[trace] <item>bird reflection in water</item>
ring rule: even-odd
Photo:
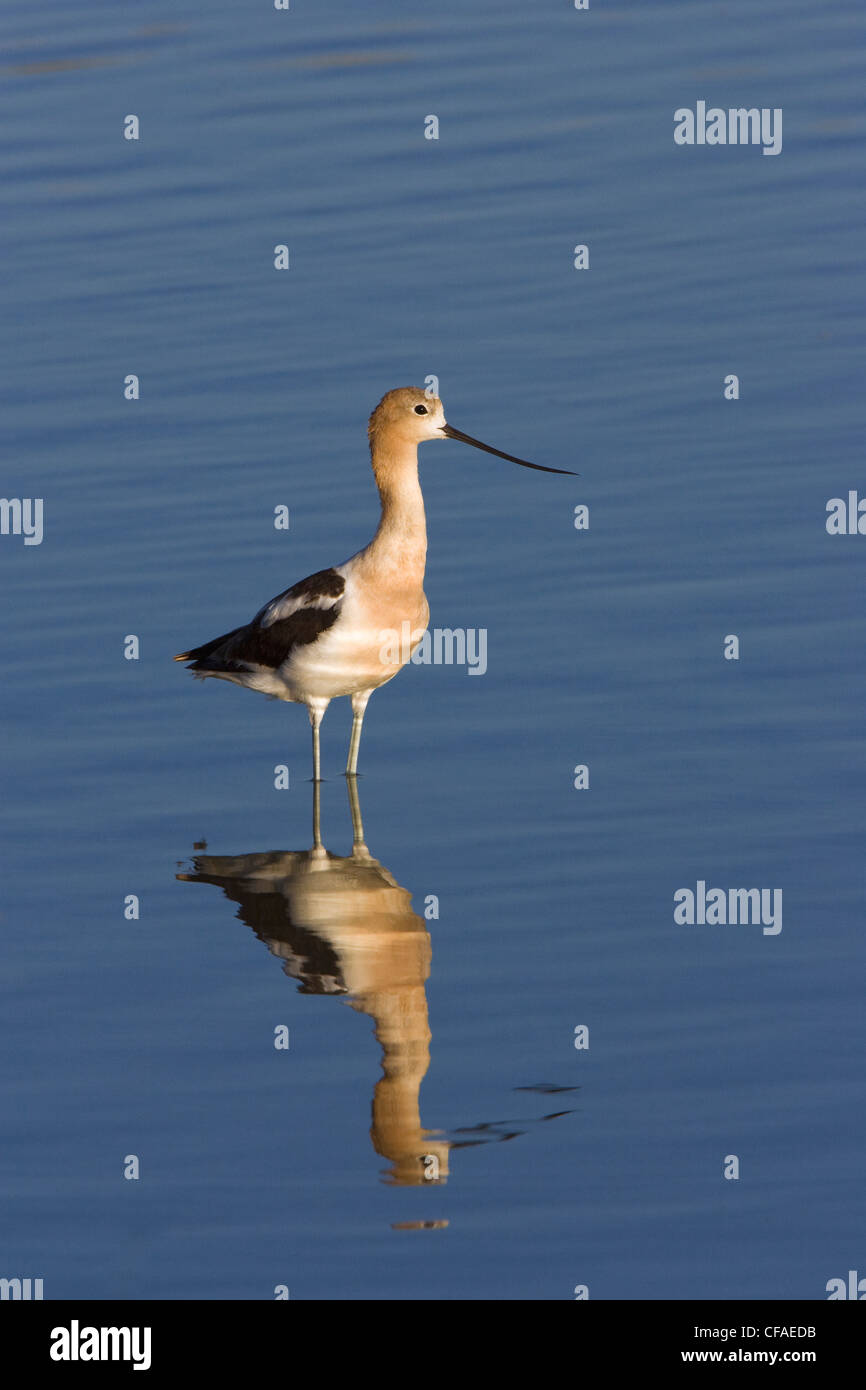
[[[343,858],[327,851],[322,844],[320,822],[320,782],[313,782],[313,844],[311,850],[255,853],[238,856],[195,856],[192,872],[177,875],[184,881],[215,884],[239,907],[238,915],[280,960],[287,975],[300,981],[301,993],[345,995],[353,1008],[373,1018],[375,1035],[382,1049],[382,1073],[373,1094],[371,1137],[375,1151],[390,1163],[385,1180],[403,1186],[442,1183],[447,1179],[450,1142],[421,1126],[418,1091],[430,1064],[430,1032],[425,986],[431,963],[431,939],[424,920],[411,909],[411,896],[370,853],[365,843],[356,777],[346,777],[353,823],[352,854]]]

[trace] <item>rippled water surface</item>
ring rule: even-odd
[[[51,1],[0,15],[3,496],[44,498],[43,544],[0,535],[3,601],[2,1276],[42,1276],[47,1297],[268,1299],[285,1284],[294,1299],[567,1299],[583,1284],[594,1298],[822,1298],[827,1280],[863,1264],[864,537],[826,534],[826,500],[866,486],[863,465],[863,12],[853,3],[529,5],[499,1],[258,6]],[[188,677],[170,656],[248,619],[269,596],[364,544],[378,517],[363,431],[382,392],[435,374],[453,424],[522,457],[581,472],[574,480],[529,473],[453,443],[423,445],[431,625],[487,630],[488,670],[412,665],[370,702],[355,806],[341,776],[350,721],[341,702],[325,718],[320,854],[314,853],[305,711]],[[783,152],[674,145],[673,110],[698,102],[784,109]],[[673,893],[697,885],[783,889],[783,930],[676,924]],[[574,245],[590,246],[590,270],[573,269]],[[128,113],[142,122],[138,143],[121,138]],[[276,244],[290,247],[290,271],[273,270]],[[723,399],[726,374],[740,377],[740,400]],[[140,401],[123,399],[127,374],[140,377]]]

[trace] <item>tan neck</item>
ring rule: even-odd
[[[379,565],[392,564],[406,573],[422,578],[425,566],[427,543],[424,503],[418,476],[417,444],[398,441],[378,441],[374,439],[371,445],[372,465],[381,501],[381,515],[378,529],[366,553]]]

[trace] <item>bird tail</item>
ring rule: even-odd
[[[243,629],[235,629],[198,647],[177,655],[173,659],[177,661],[188,661],[196,663],[192,669],[201,671],[210,669],[218,671],[222,665],[220,648]],[[213,662],[209,666],[209,658],[213,658]]]

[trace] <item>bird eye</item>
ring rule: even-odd
[[[419,404],[414,407],[414,412],[419,415],[425,415],[429,413],[427,407],[423,405]]]

